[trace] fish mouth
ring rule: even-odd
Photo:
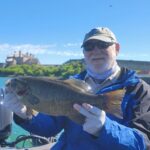
[[[22,96],[28,93],[29,89],[29,86],[28,88],[27,83],[19,78],[20,79],[14,78],[12,79],[11,79],[7,85],[11,90],[11,91],[15,92],[18,96]]]
[[[26,89],[22,90],[21,90],[17,92],[18,97],[19,96],[22,96],[28,93]]]

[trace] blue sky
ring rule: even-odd
[[[70,59],[78,59],[83,58],[82,51],[80,47],[85,34],[92,28],[96,27],[101,26],[109,27],[115,33],[118,40],[121,46],[120,55],[119,53],[118,59],[138,60],[150,61],[149,57],[150,55],[150,7],[150,0],[0,0],[0,62],[4,62],[7,55],[11,54],[15,51],[19,51],[28,52],[33,54],[40,59],[41,64],[60,64]]]

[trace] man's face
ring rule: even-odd
[[[98,73],[102,73],[108,70],[113,66],[116,61],[116,56],[118,55],[119,49],[119,44],[107,43],[97,40],[90,40],[86,42],[83,47],[83,52],[86,64],[89,69],[94,72]]]

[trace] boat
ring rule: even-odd
[[[52,144],[45,144],[47,145],[32,147],[34,148],[25,148],[21,149],[23,148],[19,149],[21,148],[17,149],[19,148],[5,147],[0,147],[0,150],[50,150],[50,148],[54,145]]]
[[[3,95],[4,97],[3,91],[1,88],[0,91],[1,89],[0,94],[1,92],[0,97],[0,150],[50,150],[52,146],[56,143],[56,139],[55,137],[51,137],[49,138],[43,137],[36,135],[31,134],[27,135],[21,135],[17,136],[17,138],[13,141],[8,141],[8,139],[12,133],[13,117],[13,113],[9,110],[4,107],[3,106]]]
[[[23,136],[17,137],[15,141],[11,142],[7,142],[6,140],[0,141],[0,150],[50,150],[56,142],[56,139],[54,137],[50,138],[47,138],[35,135],[25,135]],[[32,143],[30,147],[27,146],[26,148],[25,144],[22,144],[21,148],[20,146],[18,147],[17,145],[22,142],[23,143],[28,140],[29,140],[30,140],[31,144]]]

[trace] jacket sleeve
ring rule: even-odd
[[[138,133],[135,129],[127,127],[126,126],[119,123],[113,120],[112,120],[108,117],[106,117],[106,121],[103,127],[100,132],[99,137],[96,139],[100,146],[107,150],[108,149],[110,149],[110,145],[111,145],[111,149],[120,150],[147,150],[146,147],[144,139],[142,135]]]
[[[140,81],[137,85],[132,87],[127,90],[127,92],[132,93],[130,94],[134,95],[132,102],[133,103],[132,112],[132,118],[133,119],[129,120],[128,124],[131,128],[135,128],[141,134],[142,134],[145,139],[145,142],[148,148],[150,149],[150,86],[142,80],[140,80]]]
[[[47,115],[42,113],[38,113],[37,115],[32,117],[32,119],[25,120],[21,118],[15,114],[14,115],[14,119],[15,123],[22,127],[23,128],[27,131],[34,134],[41,136],[48,137],[54,136],[58,133],[63,129],[68,118],[63,116],[57,116],[59,117]]]

